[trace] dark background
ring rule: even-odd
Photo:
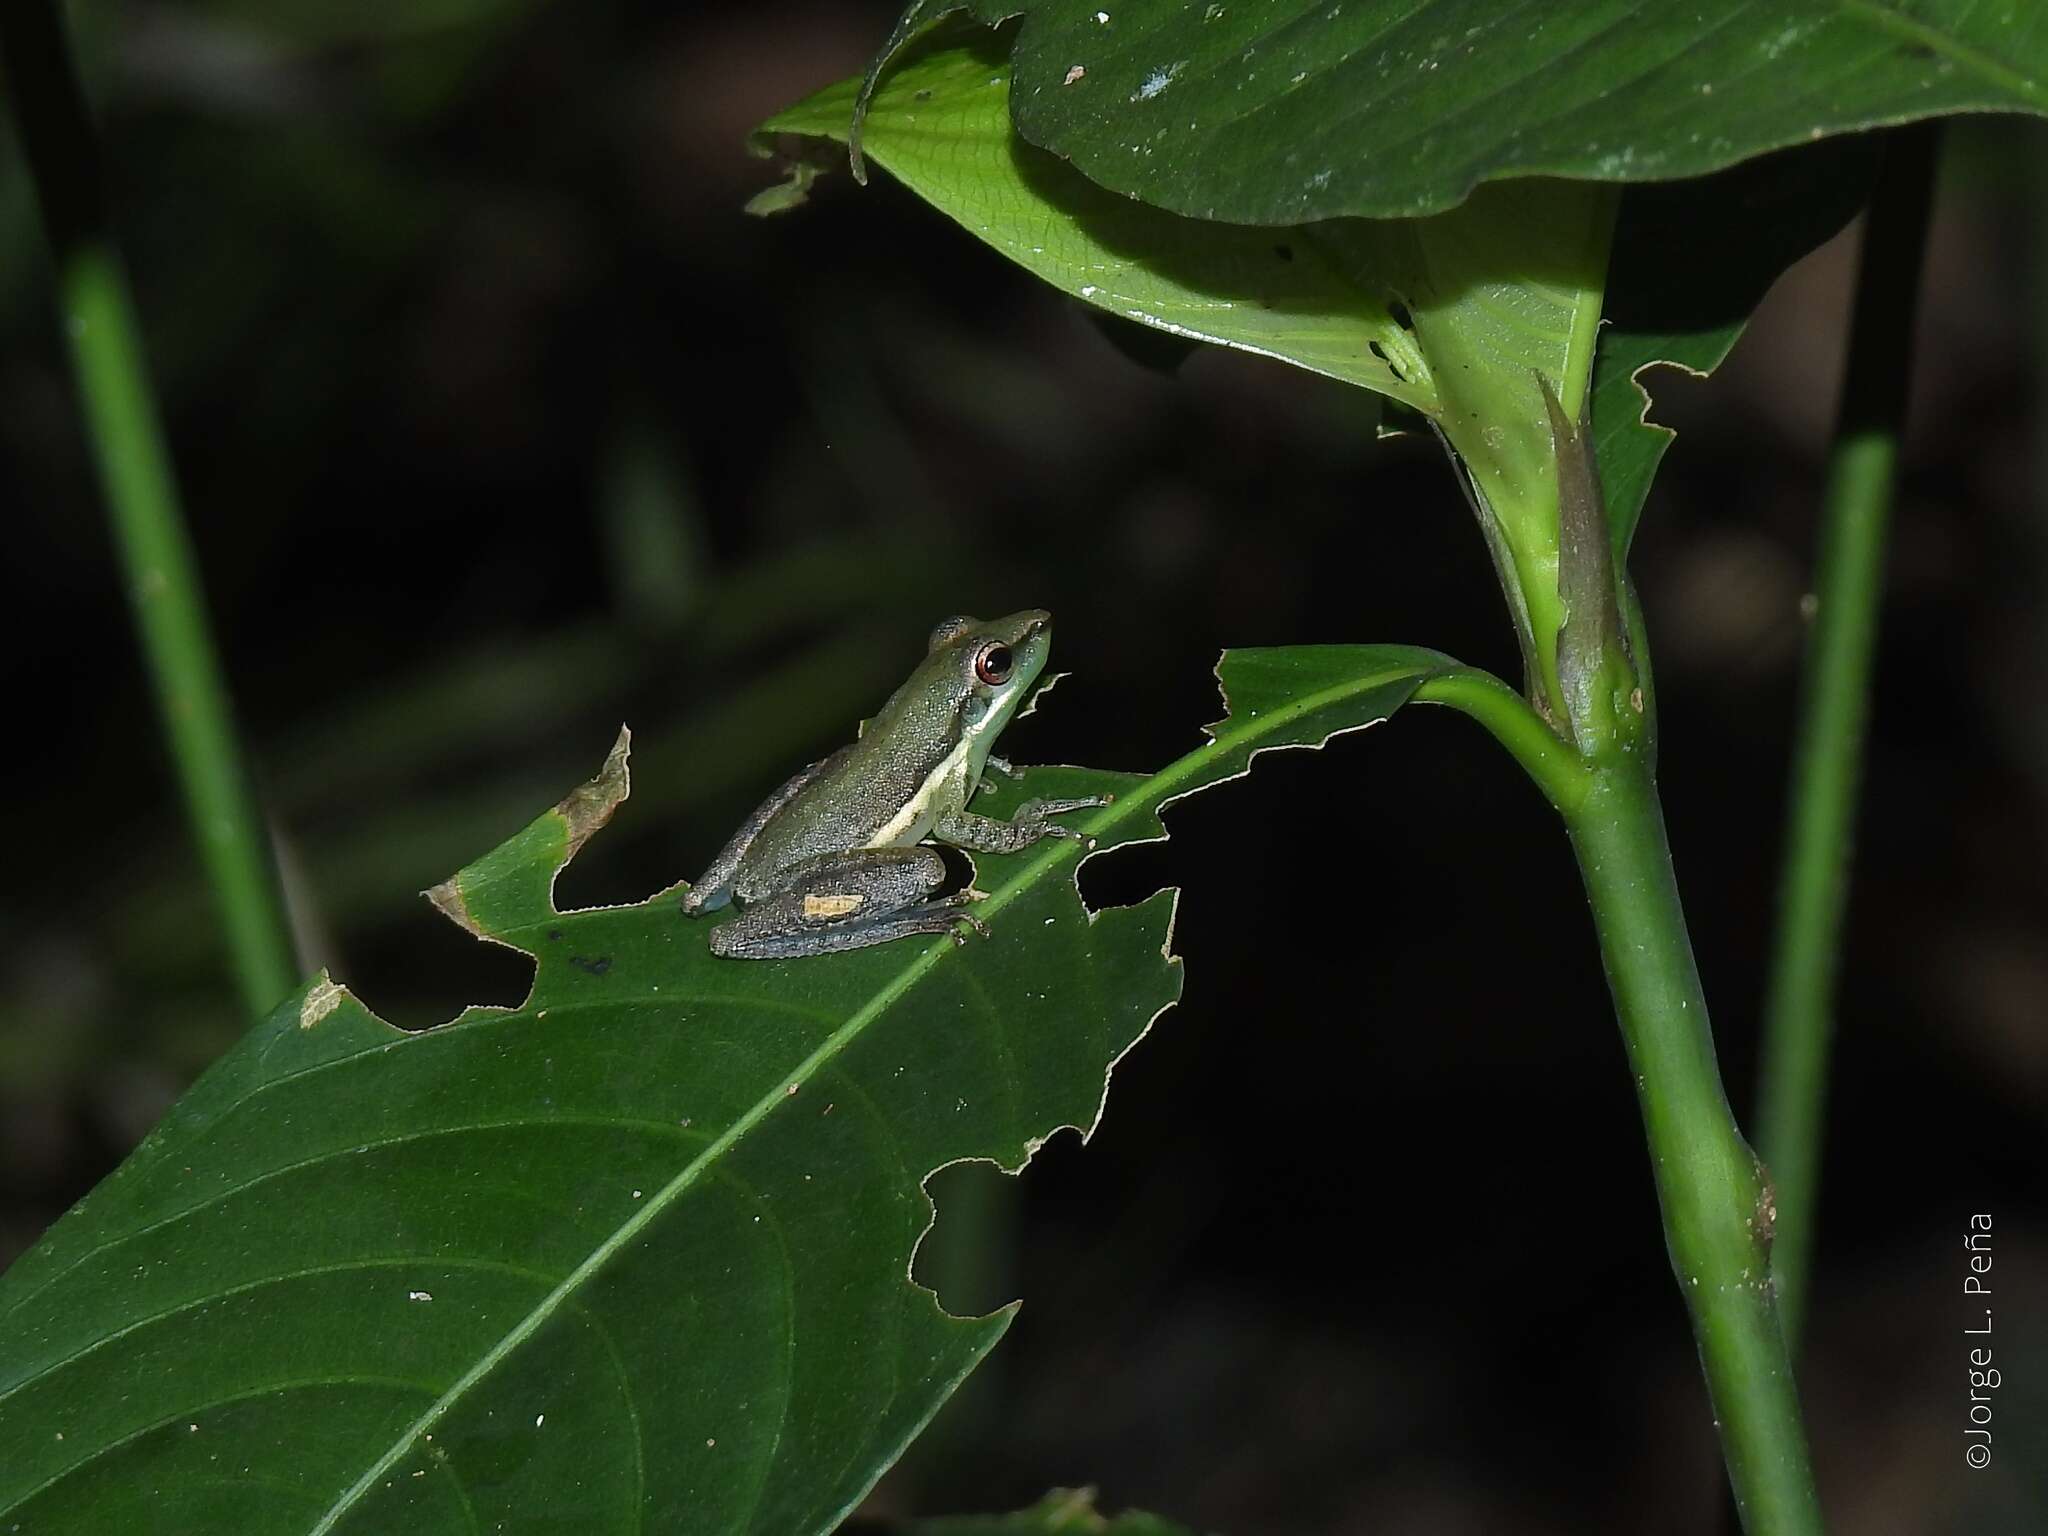
[[[754,121],[865,63],[893,0],[696,4],[225,0],[176,7],[100,2],[76,10],[127,249],[219,633],[310,958],[404,1025],[522,995],[517,957],[473,943],[414,897],[594,771],[622,718],[637,731],[633,801],[563,880],[565,903],[629,900],[696,872],[751,803],[886,694],[941,613],[1051,607],[1068,685],[1004,750],[1136,770],[1177,756],[1219,711],[1208,669],[1222,645],[1372,640],[1424,643],[1512,673],[1516,656],[1482,545],[1432,444],[1372,441],[1369,399],[1270,363],[1210,351],[1170,378],[1135,366],[1082,314],[894,187],[830,178],[797,216],[757,222],[738,210],[773,174],[742,151]],[[1097,1137],[1056,1139],[1020,1184],[971,1168],[935,1180],[943,1217],[926,1255],[956,1310],[1027,1298],[1005,1346],[876,1498],[877,1511],[1003,1508],[1074,1482],[1224,1533],[1717,1532],[1719,1456],[1655,1212],[1638,1119],[1569,851],[1539,797],[1466,721],[1419,710],[1176,808],[1173,842],[1090,865],[1097,901],[1180,883],[1187,998],[1125,1062]],[[1835,1531],[2034,1533],[2048,1510],[2048,885],[2043,346],[2048,340],[2048,133],[2008,120],[1951,133],[1926,293],[1913,437],[1897,524],[1845,973],[1804,1397]],[[0,504],[6,511],[9,860],[0,906],[0,1261],[103,1176],[241,1025],[141,678],[55,326],[34,209],[11,141],[0,156]],[[1670,827],[1736,1112],[1748,1120],[1805,585],[1854,253],[1839,240],[1788,275],[1718,380],[1663,379],[1657,412],[1683,434],[1650,500],[1635,563],[1657,649]],[[1972,1211],[1994,1216],[2000,1390],[1993,1469],[1966,1472],[1962,1233]]]

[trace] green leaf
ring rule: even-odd
[[[518,1009],[477,1008],[424,1033],[397,1031],[324,976],[216,1063],[123,1165],[0,1279],[0,1528],[46,1533],[525,1532],[579,1528],[790,1535],[832,1529],[1004,1330],[1010,1314],[951,1319],[907,1275],[930,1210],[922,1179],[965,1157],[1019,1167],[1056,1127],[1094,1125],[1110,1067],[1178,993],[1169,894],[1091,914],[1073,878],[1086,851],[1068,840],[978,862],[988,940],[907,942],[781,964],[719,961],[667,894],[627,907],[558,912],[554,878],[626,796],[626,738],[597,778],[434,892],[436,903],[477,935],[535,957],[534,988]],[[1204,746],[1151,777],[1036,767],[989,802],[1002,815],[1024,794],[1118,793],[1116,803],[1071,819],[1104,849],[1161,836],[1164,803],[1245,771],[1257,750],[1310,744],[1381,720],[1450,662],[1429,652],[1365,647],[1237,653],[1219,669],[1235,710]]]
[[[1184,1528],[1152,1515],[1128,1510],[1114,1517],[1103,1516],[1095,1507],[1094,1489],[1054,1490],[1033,1507],[1007,1514],[990,1516],[954,1516],[908,1522],[900,1528],[904,1536],[1190,1536]]]
[[[866,152],[901,182],[975,235],[1053,286],[1113,315],[1179,336],[1275,357],[1433,411],[1436,401],[1427,366],[1389,307],[1398,297],[1386,281],[1342,270],[1316,242],[1291,232],[1223,227],[1177,217],[1104,191],[1059,160],[1018,140],[1009,118],[1007,38],[970,24],[941,28],[893,67],[868,105]],[[760,131],[847,141],[859,82],[848,79],[768,119]]]
[[[1933,115],[1972,111],[2048,111],[2048,11],[2016,0],[1709,0],[1693,6],[1638,0],[1528,5],[1492,0],[1064,0],[974,0],[967,8],[985,22],[1021,15],[1013,110],[1024,138],[1068,160],[1101,186],[1175,212],[1236,223],[1280,225],[1341,215],[1415,216],[1453,207],[1485,180],[1545,175],[1612,182],[1677,179],[1717,170],[1775,148]],[[890,47],[959,4],[918,0]]]
[[[1674,433],[1646,422],[1652,368],[1667,364],[1699,374],[1711,373],[1725,358],[1770,286],[1790,264],[1840,231],[1867,200],[1879,159],[1880,139],[1866,136],[1833,140],[1756,160],[1700,181],[1629,188],[1622,199],[1607,295],[1607,318],[1596,358],[1592,402],[1595,448],[1617,560],[1624,564],[1648,489]]]
[[[1552,181],[1486,187],[1462,208],[1423,220],[1336,219],[1287,229],[1254,229],[1179,217],[1104,192],[1069,166],[1021,142],[1008,120],[1009,67],[1005,37],[958,21],[928,31],[884,75],[866,104],[867,155],[982,240],[1056,287],[1106,311],[1173,333],[1265,355],[1377,391],[1431,418],[1466,465],[1530,671],[1555,695],[1557,497],[1549,425],[1536,379],[1549,378],[1575,419],[1591,376],[1613,199],[1608,190]],[[774,116],[761,131],[846,140],[858,86],[849,80]]]

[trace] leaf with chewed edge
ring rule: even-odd
[[[1093,1128],[1115,1063],[1179,993],[1170,893],[1091,913],[1075,882],[1088,848],[1064,839],[976,862],[992,936],[957,946],[945,937],[780,963],[719,960],[668,893],[631,906],[559,912],[551,896],[557,873],[627,796],[625,736],[597,778],[433,894],[471,932],[535,957],[533,991],[518,1008],[479,1008],[417,1034],[393,1029],[325,976],[257,1027],[193,1086],[133,1155],[0,1279],[0,1526],[42,1533],[503,1531],[825,1532],[841,1520],[1002,1333],[1013,1311],[954,1319],[908,1274],[931,1215],[923,1180],[949,1162],[986,1158],[1014,1171],[1060,1126]],[[1383,719],[1450,662],[1424,650],[1344,647],[1233,653],[1219,669],[1234,711],[1204,746],[1152,776],[1034,767],[984,803],[1000,816],[1026,795],[1117,794],[1115,803],[1069,819],[1102,850],[1162,836],[1165,803],[1245,771],[1258,750],[1319,743]]]

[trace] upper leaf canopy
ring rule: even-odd
[[[2048,111],[2048,8],[2027,0],[1701,0],[1598,0],[1529,4],[1489,0],[917,0],[889,44],[892,49],[938,16],[965,7],[986,22],[1023,16],[1014,52],[1016,125],[1027,140],[1064,157],[1101,186],[1192,217],[1269,226],[1345,215],[1416,216],[1453,207],[1484,181],[1533,175],[1620,182],[1696,177],[1780,147],[1929,116],[1971,111]]]

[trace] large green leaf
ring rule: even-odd
[[[1020,140],[1010,124],[1008,38],[967,23],[940,29],[892,67],[869,103],[865,129],[868,153],[902,183],[1006,256],[1050,284],[1110,314],[1180,336],[1270,356],[1379,392],[1429,413],[1438,409],[1431,371],[1391,308],[1403,298],[1397,274],[1346,269],[1309,233],[1206,225],[1106,192],[1061,160]],[[847,141],[860,82],[847,79],[771,117],[760,131]]]
[[[1013,111],[1025,138],[1066,158],[1104,187],[1180,213],[1243,224],[1285,224],[1338,215],[1413,216],[1450,208],[1486,180],[1546,174],[1611,182],[1674,179],[1715,171],[1774,148],[1931,115],[1982,110],[2048,112],[2048,7],[2016,0],[1704,0],[1579,0],[1570,4],[1493,0],[1214,0],[914,0],[890,45],[896,46],[934,18],[965,7],[987,23],[1021,14]]]
[[[1550,428],[1536,379],[1546,377],[1575,416],[1590,380],[1613,199],[1607,190],[1553,181],[1487,187],[1461,208],[1424,220],[1335,219],[1286,229],[1255,230],[1172,215],[1108,194],[1055,158],[1020,142],[1010,122],[1007,39],[959,21],[927,31],[883,76],[868,101],[865,129],[868,156],[968,230],[1056,287],[1108,312],[1175,333],[1278,358],[1385,394],[1429,417],[1464,462],[1532,670],[1549,679],[1560,610],[1556,581],[1557,503]],[[762,131],[846,140],[856,88],[846,81],[776,115]]]
[[[1624,193],[1597,355],[1592,321],[1600,314],[1605,205],[1597,192],[1543,179],[1483,187],[1451,213],[1413,220],[1335,219],[1271,230],[1186,218],[1106,193],[1063,161],[1022,141],[1008,120],[1011,37],[961,20],[927,29],[882,72],[867,102],[864,134],[869,157],[969,231],[1055,287],[1100,309],[1172,333],[1266,355],[1383,393],[1435,422],[1466,464],[1532,667],[1546,671],[1557,622],[1552,444],[1534,377],[1550,377],[1570,412],[1590,371],[1595,445],[1618,557],[1624,558],[1670,430],[1648,423],[1647,370],[1663,363],[1706,374],[1719,365],[1776,275],[1852,218],[1871,186],[1878,142],[1867,136],[1833,140],[1762,158],[1695,182],[1633,186]],[[857,86],[836,84],[770,119],[763,131],[847,141]]]
[[[1020,1166],[1057,1126],[1095,1123],[1110,1067],[1178,992],[1169,895],[1093,914],[1081,904],[1073,875],[1084,850],[1066,840],[979,862],[988,940],[911,942],[780,964],[719,961],[666,897],[620,908],[557,912],[554,878],[627,793],[624,737],[600,776],[434,893],[472,932],[535,957],[534,989],[518,1009],[481,1008],[420,1034],[397,1031],[323,977],[216,1063],[127,1162],[0,1279],[0,1528],[44,1533],[525,1532],[566,1529],[796,1534],[831,1529],[1004,1330],[1009,1313],[954,1320],[907,1278],[912,1251],[930,1216],[924,1176],[963,1157]],[[1163,804],[1244,770],[1259,749],[1308,745],[1382,719],[1448,661],[1425,651],[1343,648],[1237,654],[1220,669],[1235,711],[1206,745],[1151,777],[1035,768],[991,802],[1000,814],[1020,795],[1113,791],[1118,801],[1075,820],[1104,848],[1160,836]]]

